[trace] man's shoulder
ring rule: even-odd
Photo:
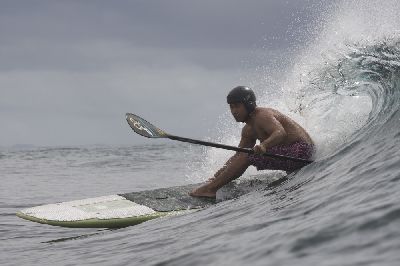
[[[248,124],[245,124],[242,129],[242,132],[249,131],[253,130],[252,129],[252,126]]]
[[[257,111],[258,110],[263,113],[265,112],[268,113],[272,113],[277,112],[277,110],[269,107],[257,107]]]
[[[277,111],[275,109],[264,107],[259,107],[258,106],[257,111],[255,114],[255,119],[257,120],[261,119],[270,118],[274,117]]]
[[[254,131],[252,126],[248,124],[245,124],[243,128],[242,129],[242,136],[249,137],[253,137],[254,135]]]

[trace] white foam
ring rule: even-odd
[[[400,36],[400,1],[396,0],[383,1],[379,0],[355,0],[353,1],[340,1],[330,3],[331,8],[325,9],[325,3],[317,4],[311,6],[312,13],[322,12],[320,16],[314,24],[301,29],[301,32],[287,32],[294,36],[299,35],[289,51],[281,51],[293,64],[291,69],[284,69],[278,64],[271,66],[267,65],[258,67],[264,72],[258,77],[244,78],[240,85],[248,85],[254,89],[258,97],[258,105],[272,107],[291,117],[308,131],[316,143],[317,147],[317,159],[333,153],[338,147],[347,142],[352,135],[367,123],[372,106],[372,101],[369,95],[358,93],[363,91],[362,85],[348,84],[359,88],[355,94],[346,94],[347,88],[344,80],[344,87],[335,91],[331,90],[336,84],[326,82],[330,75],[329,68],[334,69],[340,60],[346,57],[351,50],[353,44],[368,45],[392,37]],[[197,167],[189,177],[190,181],[202,181],[213,174],[231,156],[232,152],[215,149],[207,149],[201,166]],[[209,140],[225,143],[231,145],[237,145],[240,139],[240,130],[241,124],[234,122],[228,111],[222,115],[213,133],[216,137]],[[254,168],[250,168],[246,174],[251,174],[255,172]],[[274,73],[280,73],[280,77],[275,77]],[[295,19],[293,23],[300,23]],[[331,81],[336,81],[334,76]],[[320,83],[315,86],[315,81]]]
[[[400,35],[399,27],[400,23],[400,2],[396,0],[380,1],[373,0],[369,1],[342,1],[321,17],[316,28],[307,30],[304,34],[311,34],[316,38],[298,53],[293,67],[280,87],[284,97],[274,101],[276,109],[282,110],[301,124],[307,129],[317,145],[317,157],[321,157],[329,154],[342,144],[346,143],[352,135],[366,124],[373,106],[371,97],[365,92],[369,90],[358,83],[347,83],[346,77],[341,77],[337,69],[340,62],[358,47],[368,46]],[[352,74],[350,69],[348,75]]]

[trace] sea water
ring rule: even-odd
[[[37,224],[17,218],[15,214],[18,210],[37,205],[204,181],[227,159],[231,152],[168,141],[136,146],[95,146],[4,148],[0,151],[1,196],[0,265],[259,265],[399,265],[400,261],[400,66],[399,3],[395,1],[346,1],[321,18],[317,34],[309,29],[303,34],[314,34],[303,47],[295,49],[292,68],[286,70],[278,88],[265,87],[261,89],[260,105],[268,105],[278,109],[300,122],[311,134],[317,145],[316,161],[273,188],[261,187],[235,199],[223,201],[204,210],[186,215],[158,219],[118,230],[68,229]],[[241,125],[221,122],[211,140],[237,145]],[[250,169],[243,177],[267,178],[283,173]],[[222,114],[221,121],[226,121],[230,116]]]

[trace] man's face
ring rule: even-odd
[[[246,121],[248,115],[247,112],[247,111],[243,103],[234,103],[230,104],[230,109],[233,116],[237,122],[245,122],[245,119]]]

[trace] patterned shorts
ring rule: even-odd
[[[298,162],[289,160],[268,157],[260,155],[250,154],[248,157],[250,164],[255,166],[259,170],[283,170],[289,173],[304,167],[307,163]],[[267,150],[268,153],[287,156],[309,160],[313,155],[315,151],[315,146],[311,144],[306,143],[302,141],[298,141],[287,145],[279,145],[272,147]]]

